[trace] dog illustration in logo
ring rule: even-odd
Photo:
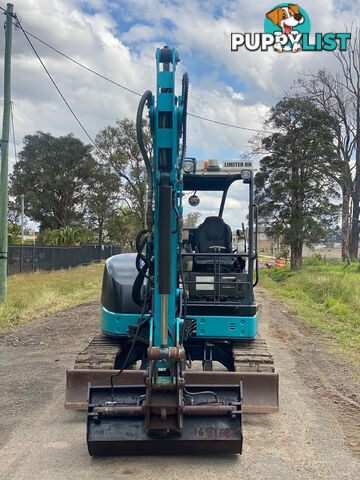
[[[304,23],[304,16],[300,13],[298,5],[289,3],[287,7],[277,7],[271,11],[266,14],[266,17],[272,21],[274,25],[276,25],[281,28],[282,33],[287,35],[291,34],[295,35],[299,33],[299,32],[292,29],[300,24]],[[291,48],[287,45],[283,47],[280,43],[275,43],[273,48],[279,52],[293,50],[291,51],[295,52],[301,48],[301,44],[295,41]]]

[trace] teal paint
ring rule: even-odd
[[[196,335],[199,337],[228,338],[255,338],[257,330],[257,319],[258,315],[251,317],[238,317],[228,316],[224,317],[210,316],[191,316],[196,320],[197,324]],[[127,336],[129,325],[137,325],[141,314],[119,313],[111,312],[101,305],[101,328],[104,333],[115,335],[123,335]],[[179,332],[179,324],[181,320],[177,318],[176,338],[178,338]],[[148,317],[145,314],[144,318]]]
[[[178,161],[178,153],[179,130],[182,123],[182,114],[180,107],[182,100],[181,95],[177,98],[175,94],[175,81],[176,65],[180,58],[176,49],[171,49],[171,71],[161,71],[160,56],[162,51],[157,48],[156,55],[157,83],[156,93],[150,107],[150,123],[152,130],[154,149],[154,198],[155,202],[154,217],[155,232],[154,237],[154,278],[157,279],[158,271],[159,241],[158,236],[159,214],[158,181],[160,177],[159,166],[159,148],[171,149],[170,184],[174,192],[176,208],[181,212],[181,187],[176,183],[179,171],[177,167]],[[178,232],[176,231],[177,219],[175,211],[172,207],[171,221],[172,225],[171,248],[171,291],[168,295],[168,306],[167,315],[169,328],[175,339],[176,333],[176,310],[178,286],[177,277],[178,251]],[[155,280],[154,289],[154,319],[153,346],[161,346],[161,296],[158,290],[158,284]],[[172,118],[172,128],[159,128],[159,112],[167,112]],[[168,336],[168,346],[174,346],[170,336]],[[171,92],[165,91],[171,88]]]
[[[115,313],[108,310],[101,304],[101,328],[104,333],[115,335],[128,335],[128,328],[131,323],[137,325],[140,318],[140,314],[120,313]],[[148,315],[144,315],[144,318],[148,317]]]
[[[194,316],[188,317],[196,319],[196,333],[197,337],[230,338],[255,338],[257,331],[257,320],[258,314],[254,315],[256,316],[248,317],[226,316],[222,317],[212,316]]]

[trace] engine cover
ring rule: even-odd
[[[142,308],[134,302],[132,295],[132,290],[134,282],[138,274],[135,263],[136,257],[136,253],[126,253],[124,254],[114,255],[106,260],[104,271],[102,289],[101,302],[104,307],[108,310],[115,313],[140,313]]]

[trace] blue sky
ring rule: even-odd
[[[262,32],[266,12],[274,8],[275,2],[265,0],[257,3],[240,0],[174,0],[87,0],[16,0],[15,10],[21,18],[24,28],[93,69],[139,92],[155,88],[155,48],[166,44],[178,48],[181,60],[178,69],[180,81],[183,72],[188,71],[190,78],[189,111],[205,117],[250,128],[261,129],[270,109],[295,83],[300,74],[325,68],[336,72],[337,65],[332,53],[313,53],[279,54],[273,51],[266,52],[230,51],[230,32]],[[86,138],[61,100],[34,57],[20,31],[15,30],[13,42],[13,96],[17,147],[20,151],[24,136],[41,130],[62,136],[70,132],[87,142]],[[34,42],[44,61],[72,107],[93,137],[99,130],[123,117],[135,118],[138,98],[86,72],[40,44]],[[255,133],[212,124],[189,117],[188,126],[188,154],[201,159],[214,158],[222,159],[237,158],[250,150],[249,141]],[[310,16],[313,32],[343,31],[360,17],[360,2],[339,0],[304,0],[300,4]],[[233,192],[231,196],[232,206],[229,211],[227,220],[232,223],[240,210],[245,218],[246,194]],[[205,215],[213,212],[218,202],[209,197],[201,205],[201,212]],[[4,49],[3,34],[0,38],[0,49]],[[15,159],[11,151],[11,163]]]

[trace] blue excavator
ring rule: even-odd
[[[249,162],[237,160],[220,163],[213,159],[206,162],[186,157],[186,127],[189,81],[187,73],[182,76],[182,95],[175,95],[175,77],[179,56],[176,49],[165,46],[156,50],[157,83],[155,96],[150,90],[144,93],[139,104],[136,123],[138,144],[145,163],[147,176],[146,225],[136,238],[136,253],[117,254],[107,260],[104,271],[101,301],[101,333],[76,358],[75,368],[67,371],[66,408],[87,410],[87,442],[90,455],[242,453],[242,413],[272,413],[278,411],[278,376],[264,339],[258,337],[258,306],[254,297],[254,287],[258,281],[257,238],[257,210],[253,195],[253,171]],[[228,191],[234,183],[245,185],[249,192],[248,228],[236,232],[235,242],[230,226],[222,220]],[[219,214],[207,217],[197,228],[183,227],[183,199],[189,196],[189,205],[196,206],[200,200],[196,192],[222,192]],[[154,156],[150,159],[143,142],[144,108],[148,109]]]

